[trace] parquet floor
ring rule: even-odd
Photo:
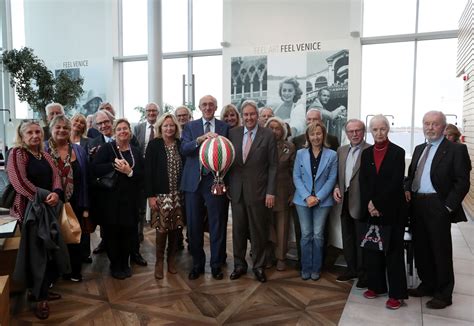
[[[256,281],[251,271],[239,280],[231,281],[229,276],[233,269],[231,234],[231,226],[228,230],[228,263],[224,271],[224,280],[218,281],[213,279],[207,266],[205,275],[194,281],[189,281],[187,275],[192,262],[187,250],[180,251],[177,261],[179,271],[177,275],[166,274],[164,280],[155,280],[153,275],[155,258],[154,249],[155,230],[147,229],[141,251],[150,264],[146,267],[133,266],[133,276],[123,281],[113,279],[109,274],[106,254],[94,255],[94,264],[84,265],[83,272],[84,280],[80,284],[61,280],[55,284],[54,291],[61,293],[64,298],[50,303],[51,312],[48,320],[42,321],[36,319],[30,310],[25,294],[18,294],[11,298],[12,325],[48,324],[105,325],[264,325],[337,325],[343,310],[352,285],[348,283],[337,283],[338,267],[327,267],[319,281],[302,281],[294,267],[289,266],[286,272],[278,272],[273,268],[266,271],[268,282],[263,284]],[[327,265],[331,266],[337,253],[329,251]],[[93,235],[93,248],[98,243],[97,235]],[[206,237],[206,246],[208,258],[209,243]]]

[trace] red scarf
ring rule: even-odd
[[[381,143],[376,143],[374,146],[373,152],[374,156],[374,160],[376,168],[377,174],[379,173],[379,170],[386,153],[388,148],[389,141],[388,139]]]

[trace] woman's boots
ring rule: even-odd
[[[162,233],[158,231],[156,231],[156,255],[155,274],[155,278],[158,279],[162,279],[163,277],[163,269],[164,253],[166,245],[167,233]]]
[[[156,279],[163,279],[163,272],[164,254],[166,246],[166,240],[168,237],[168,254],[167,256],[168,272],[172,274],[176,274],[177,272],[175,261],[177,249],[177,243],[178,239],[176,230],[166,233],[156,232],[156,253],[155,276]]]

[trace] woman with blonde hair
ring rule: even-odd
[[[177,250],[178,234],[183,227],[183,195],[179,188],[183,165],[183,160],[179,152],[181,129],[179,124],[175,116],[169,113],[164,113],[157,122],[155,126],[155,139],[149,142],[146,152],[145,159],[145,194],[152,212],[151,226],[156,229],[156,253],[155,278],[159,279],[163,279],[163,271],[164,255],[167,239],[168,241],[168,249],[167,258],[168,272],[172,274],[177,273],[175,262],[175,257]]]
[[[69,202],[80,224],[83,225],[83,219],[89,217],[88,178],[87,166],[88,162],[87,154],[81,146],[72,143],[70,139],[72,125],[68,118],[63,115],[58,115],[51,120],[49,127],[51,137],[46,143],[46,150],[51,155],[60,175],[65,202]],[[70,275],[63,275],[63,278],[76,282],[82,281],[81,268],[81,244],[68,244],[68,248],[72,271]],[[81,242],[83,243],[90,239],[84,232],[81,238]]]
[[[48,300],[55,300],[60,299],[61,295],[49,291],[49,286],[61,273],[68,273],[70,269],[67,248],[60,234],[57,219],[61,207],[60,202],[63,192],[59,175],[52,158],[44,149],[43,144],[44,133],[38,122],[33,120],[23,120],[17,128],[15,145],[8,158],[7,169],[10,181],[16,192],[14,202],[9,214],[19,219],[22,235],[14,272],[13,278],[26,284],[31,290],[29,298],[37,301],[35,308],[35,315],[40,319],[45,319],[49,317],[49,307]]]
[[[239,113],[236,107],[232,104],[227,104],[229,105],[224,106],[221,112],[221,116],[224,121],[232,128],[236,127],[241,125],[241,118]]]
[[[80,145],[84,149],[87,154],[88,152],[88,142],[89,140],[86,135],[87,133],[87,121],[85,116],[77,112],[71,119],[71,133],[70,137],[71,143]]]

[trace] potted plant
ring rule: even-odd
[[[24,47],[19,50],[14,49],[4,51],[2,55],[2,62],[7,72],[10,72],[10,85],[15,88],[20,101],[28,103],[30,107],[34,112],[38,113],[45,125],[47,125],[47,115],[45,109],[46,105],[52,102],[57,102],[62,104],[66,112],[75,106],[78,98],[82,95],[83,91],[82,85],[84,81],[82,77],[76,78],[71,78],[68,74],[63,71],[55,77],[51,71],[47,68],[43,61],[36,56],[31,48]]]

